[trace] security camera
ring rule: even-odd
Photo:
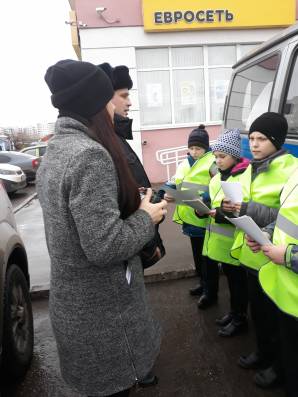
[[[96,7],[96,11],[99,15],[100,14],[107,9],[105,8],[107,7]]]

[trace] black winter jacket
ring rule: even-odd
[[[126,140],[133,140],[132,129],[132,124],[133,120],[128,118],[123,117],[115,113],[114,118],[114,128],[117,135],[119,139],[129,166],[133,176],[139,187],[143,187],[147,188],[151,186],[149,179],[140,160],[134,151]],[[147,243],[143,248],[142,253],[146,255],[150,259],[155,253],[157,246],[160,250],[162,255],[166,254],[158,229],[158,225],[156,225],[154,238]]]
[[[114,120],[114,125],[115,131],[119,139],[131,171],[133,176],[139,187],[143,187],[147,188],[152,186],[141,162],[136,154],[127,141],[133,139],[132,130],[132,124],[133,120],[128,118],[123,117],[115,113]]]

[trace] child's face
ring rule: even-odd
[[[187,149],[189,150],[189,154],[196,160],[203,156],[205,154],[206,150],[204,148],[197,146],[191,146]]]
[[[236,158],[230,155],[223,152],[217,151],[213,152],[213,153],[215,157],[217,166],[220,170],[224,171],[230,168],[237,163],[237,162]]]
[[[277,151],[276,147],[273,144],[265,135],[259,132],[255,131],[256,132],[252,132],[249,136],[249,142],[250,150],[254,159],[259,160],[265,159],[267,157],[271,155]]]

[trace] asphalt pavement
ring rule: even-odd
[[[252,379],[255,371],[243,370],[236,365],[239,354],[251,352],[254,345],[253,336],[251,330],[248,334],[227,339],[217,336],[217,328],[214,323],[215,318],[227,311],[228,305],[226,280],[221,276],[220,297],[218,305],[206,311],[199,311],[196,306],[196,300],[188,295],[188,289],[195,283],[195,279],[183,279],[147,284],[149,296],[155,313],[162,323],[163,331],[163,338],[160,355],[155,366],[155,372],[159,379],[159,385],[145,389],[134,389],[130,397],[283,397],[282,390],[264,391],[254,386]],[[33,302],[35,327],[35,345],[34,360],[25,380],[20,384],[2,390],[2,397],[80,397],[74,392],[61,379],[56,347],[50,325],[48,314],[48,301],[44,299]]]
[[[146,271],[146,279],[149,296],[156,314],[162,324],[164,333],[160,356],[156,363],[155,371],[160,380],[158,386],[145,389],[134,389],[131,396],[158,397],[279,397],[284,395],[280,390],[267,392],[256,388],[252,382],[253,372],[238,368],[236,362],[240,353],[249,353],[254,345],[252,332],[244,336],[239,336],[232,339],[223,339],[217,336],[217,330],[213,320],[228,311],[227,287],[225,278],[221,276],[221,284],[219,304],[207,311],[201,312],[197,309],[196,300],[188,295],[188,289],[195,284],[193,261],[189,239],[181,234],[181,227],[170,220],[174,206],[170,204],[167,218],[159,227],[168,254],[158,264]],[[32,293],[35,325],[35,350],[33,363],[24,381],[18,385],[8,385],[2,389],[1,397],[80,397],[62,381],[59,372],[59,366],[55,341],[52,334],[48,313],[48,299],[39,299],[47,293]],[[28,255],[33,291],[40,290],[47,291],[49,284],[50,263],[45,242],[41,210],[37,199],[33,199],[16,213],[17,224],[24,240]]]
[[[18,206],[19,210],[15,214],[17,225],[25,245],[28,257],[32,293],[46,292],[49,288],[50,272],[50,260],[47,249],[41,208],[38,200],[36,196],[30,196],[34,198],[28,202],[24,201],[24,207]],[[181,233],[181,226],[172,222],[172,214],[175,206],[171,203],[168,208],[168,215],[164,222],[160,225],[160,232],[163,239],[166,250],[166,255],[154,266],[145,271],[145,277],[147,282],[152,282],[192,276],[195,274],[189,238],[185,236]]]
[[[13,209],[14,209],[21,205],[29,198],[36,192],[35,183],[30,183],[23,189],[21,189],[16,192],[13,193],[10,197],[10,199],[12,203]]]

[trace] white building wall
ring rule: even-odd
[[[183,31],[167,33],[166,32],[158,33],[145,33],[142,27],[123,27],[119,28],[111,27],[112,28],[84,29],[80,29],[80,33],[82,60],[91,62],[97,64],[107,62],[114,66],[123,64],[129,67],[131,76],[133,81],[133,88],[130,93],[132,105],[129,117],[133,119],[133,132],[134,140],[129,142],[141,160],[142,162],[142,149],[139,106],[138,96],[135,49],[140,47],[181,46],[221,44],[250,43],[263,42],[278,33],[280,29],[229,30],[199,31]]]

